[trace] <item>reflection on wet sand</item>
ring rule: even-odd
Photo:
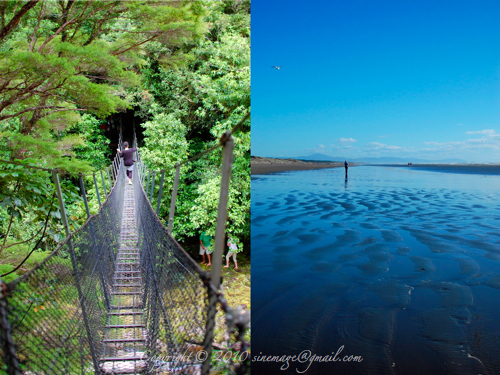
[[[356,167],[350,171],[349,184],[341,178],[342,170],[298,172],[256,179],[252,187],[252,299],[253,351],[276,355],[295,355],[306,349],[319,355],[326,355],[343,345],[349,353],[363,356],[362,363],[314,363],[308,368],[307,374],[337,373],[342,374],[492,374],[500,368],[500,357],[491,352],[494,342],[500,342],[500,266],[500,236],[495,230],[500,222],[500,194],[480,183],[464,187],[455,181],[452,174],[405,173],[406,181],[398,171],[376,167]],[[297,365],[282,372],[276,364],[253,363],[256,373],[277,374],[296,373]],[[488,184],[500,183],[498,176],[489,176]],[[286,191],[291,185],[296,190]]]

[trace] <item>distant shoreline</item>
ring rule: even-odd
[[[251,175],[262,175],[272,173],[290,171],[312,170],[319,169],[334,168],[343,167],[343,162],[309,162],[293,159],[280,159],[251,156]]]
[[[282,159],[251,156],[251,175],[262,175],[290,171],[314,170],[321,169],[325,169],[343,167],[343,162],[313,161],[308,161],[293,159]],[[391,167],[406,167],[409,169],[457,173],[476,174],[500,175],[500,164],[487,163],[483,164],[477,163],[466,163],[462,164],[456,163],[429,163],[421,164],[413,163],[412,165],[402,164],[395,164],[387,163],[383,164],[357,163],[349,163],[350,167],[362,165],[368,166]]]

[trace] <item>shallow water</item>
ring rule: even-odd
[[[305,353],[300,362],[290,360],[287,370],[283,362],[252,362],[252,374],[296,374],[301,371],[310,374],[500,374],[500,368],[500,181],[500,175],[487,172],[476,173],[435,169],[377,166],[349,168],[349,181],[344,181],[344,168],[294,172],[252,177],[252,355],[298,355],[306,349],[317,356],[330,355],[330,362],[311,362]],[[338,360],[350,355],[363,357],[361,362],[331,361],[339,349]]]

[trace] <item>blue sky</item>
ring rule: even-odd
[[[457,0],[423,1],[357,1],[252,0],[252,155],[276,157],[304,156],[319,152],[327,155],[351,158],[389,156],[435,160],[455,157],[471,162],[500,162],[500,1],[463,1]],[[272,69],[273,65],[283,66],[280,70]]]

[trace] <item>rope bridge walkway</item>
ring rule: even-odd
[[[0,280],[0,373],[20,375],[44,374],[196,374],[209,375],[211,367],[211,355],[217,303],[225,313],[227,329],[240,341],[239,352],[246,354],[249,347],[244,338],[249,322],[249,312],[243,313],[230,308],[220,292],[220,271],[224,238],[227,198],[223,194],[224,186],[228,184],[231,165],[223,165],[219,210],[212,273],[205,272],[170,235],[177,187],[178,172],[174,184],[169,229],[164,227],[148,199],[149,179],[145,190],[143,185],[147,171],[138,154],[137,167],[133,172],[133,185],[128,185],[122,161],[117,158],[108,172],[110,192],[106,191],[105,179],[101,173],[104,191],[107,198],[96,215],[90,215],[83,180],[80,174],[81,190],[89,218],[77,231],[70,233],[57,171],[52,171],[67,237],[59,247],[33,269],[9,283]],[[238,374],[249,373],[249,358],[233,365]],[[232,147],[228,153],[224,147],[224,163],[232,158]],[[101,205],[95,174],[94,181],[98,198]],[[233,145],[229,131],[225,138]],[[221,259],[215,260],[217,248]],[[111,177],[115,181],[111,189]]]
[[[124,200],[123,215],[121,224],[120,239],[116,260],[116,265],[111,288],[111,307],[108,317],[103,344],[103,355],[101,359],[101,369],[106,373],[135,373],[147,368],[146,355],[147,348],[145,344],[147,339],[147,334],[144,317],[143,305],[142,301],[144,293],[140,265],[140,255],[137,247],[138,237],[135,215],[134,192],[131,186],[126,186]]]

